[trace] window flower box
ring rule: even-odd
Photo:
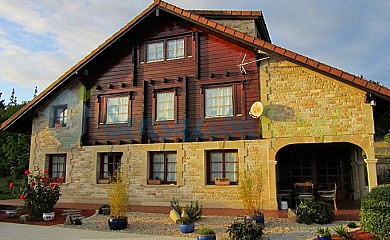
[[[220,186],[225,186],[230,185],[230,181],[228,180],[216,180],[215,183],[215,185]]]
[[[148,181],[148,185],[160,185],[162,181],[160,180],[162,179],[149,179]]]
[[[100,184],[106,184],[110,183],[110,179],[102,178],[101,178],[97,180],[97,183]]]

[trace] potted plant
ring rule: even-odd
[[[215,233],[213,229],[209,227],[202,226],[199,230],[199,236],[197,236],[197,240],[216,240],[216,238]]]
[[[128,223],[126,213],[128,207],[127,203],[127,199],[128,199],[126,186],[123,182],[120,170],[119,168],[116,172],[110,187],[109,201],[110,209],[110,217],[108,221],[109,228],[112,230],[119,230],[127,228]]]
[[[264,225],[265,220],[264,215],[262,209],[263,185],[263,181],[262,172],[263,171],[257,163],[255,166],[247,167],[241,171],[240,176],[240,180],[239,184],[240,186],[239,191],[240,197],[243,203],[246,214],[245,220],[253,220]]]
[[[195,226],[194,222],[187,213],[185,209],[183,209],[182,212],[180,219],[178,220],[179,224],[179,230],[183,233],[192,233],[194,230],[194,226]]]
[[[228,228],[227,232],[231,240],[232,239],[262,239],[263,231],[263,226],[262,224],[258,224],[253,221],[244,221],[243,223],[241,222],[235,222],[231,224]]]
[[[317,234],[317,240],[331,240],[331,233],[329,228],[328,227],[324,228],[319,227],[316,232]]]
[[[15,190],[14,194],[16,191],[20,199],[24,201],[24,204],[31,214],[31,216],[37,219],[48,221],[54,220],[54,214],[53,210],[55,205],[59,199],[61,194],[60,189],[57,183],[53,182],[53,180],[49,178],[48,174],[48,170],[44,170],[43,172],[38,169],[32,172],[28,170],[24,171],[27,177],[19,190]]]
[[[230,185],[230,181],[228,177],[215,177],[214,180],[215,185],[223,186]]]
[[[110,183],[110,177],[102,177],[98,179],[97,182],[99,184],[106,184]]]
[[[155,179],[149,179],[148,182],[149,185],[160,185],[162,181],[160,181],[162,180],[158,178],[160,177],[155,177]]]

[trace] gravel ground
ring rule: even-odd
[[[204,216],[195,223],[195,233],[185,234],[180,232],[177,225],[170,220],[169,214],[150,213],[128,212],[128,228],[120,231],[138,234],[144,234],[185,237],[195,239],[200,226],[208,226],[214,229],[218,240],[229,239],[226,231],[228,226],[235,221],[240,219],[236,217],[222,216]],[[312,239],[316,236],[315,231],[319,226],[324,227],[328,226],[332,227],[336,225],[346,224],[346,222],[333,222],[332,224],[324,225],[319,225],[315,224],[311,225],[292,223],[286,218],[266,218],[263,239],[276,240],[276,239],[281,240],[286,239],[290,240],[295,239]],[[67,227],[85,229],[104,231],[110,231],[107,222],[110,217],[96,214],[88,218],[82,220],[83,224],[78,226],[74,225],[69,226],[65,225],[60,226]]]

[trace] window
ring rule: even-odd
[[[184,57],[184,39],[182,38],[182,39],[167,40],[167,59],[173,59],[180,58]]]
[[[139,61],[141,64],[147,62],[147,63],[152,62],[164,61],[165,60],[179,59],[187,57],[192,57],[193,53],[192,54],[193,48],[193,43],[192,34],[187,36],[183,36],[174,38],[158,40],[143,43],[139,45]]]
[[[151,152],[150,163],[150,179],[159,179],[164,183],[170,184],[171,183],[176,183],[176,172],[177,174],[176,166],[177,162],[176,161],[176,153],[174,152],[153,152],[152,154]]]
[[[164,60],[164,42],[162,41],[160,42],[151,43],[147,44],[147,62],[158,61]]]
[[[122,153],[109,153],[105,154],[101,154],[100,161],[100,172],[99,176],[101,179],[108,178],[114,175],[116,171],[120,168],[121,164]]]
[[[156,121],[174,120],[174,93],[172,92],[166,92],[162,93],[157,93],[156,98],[157,96],[157,103],[156,113],[157,111],[156,117]]]
[[[205,89],[205,117],[220,117],[233,116],[233,95],[232,86],[228,87],[221,87],[211,88]]]
[[[208,172],[207,177],[208,175],[207,182],[209,184],[214,184],[214,177],[226,177],[230,179],[231,184],[238,184],[238,155],[236,150],[226,150],[224,151],[207,151],[207,160]]]
[[[53,123],[52,127],[66,127],[67,123],[67,105],[60,105],[58,106],[54,106],[54,112]]]
[[[54,179],[57,182],[65,182],[66,162],[66,155],[64,154],[57,154],[53,155],[49,155],[49,169],[48,167],[49,173],[49,177]]]
[[[111,124],[124,123],[128,123],[129,121],[129,96],[112,96],[108,97],[99,97],[100,105],[100,112],[99,123]]]

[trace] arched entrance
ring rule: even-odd
[[[352,197],[350,193],[354,193],[354,200],[361,198],[361,191],[367,183],[367,178],[364,169],[365,165],[363,159],[363,152],[361,148],[351,143],[310,143],[306,144],[294,144],[288,145],[280,149],[276,154],[277,168],[277,189],[293,189],[294,183],[311,181],[320,189],[329,189],[337,182],[338,190],[337,199],[347,199]]]

